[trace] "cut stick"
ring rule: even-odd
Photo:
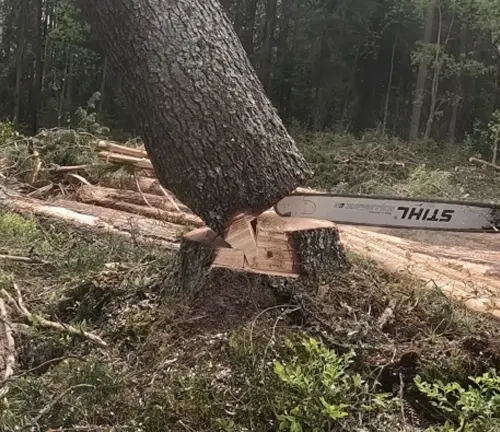
[[[48,264],[48,262],[37,258],[27,257],[22,256],[6,255],[0,254],[0,260],[4,260],[9,261],[26,263],[35,264]]]
[[[136,157],[114,153],[107,151],[102,151],[97,154],[101,159],[107,162],[116,164],[129,165],[141,169],[154,171],[151,161],[148,159],[143,159]]]
[[[167,192],[160,184],[159,186],[163,194],[175,208],[177,211],[181,211],[180,208],[175,201],[172,195]],[[136,183],[138,190],[142,192],[140,188],[140,185],[138,177],[136,177]]]
[[[131,156],[137,158],[141,158],[148,159],[149,157],[147,151],[143,149],[127,147],[113,142],[104,140],[100,140],[98,143],[98,147],[103,150],[106,150],[110,152],[125,155]]]
[[[14,374],[15,356],[15,343],[12,332],[12,324],[9,318],[3,298],[0,298],[0,318],[3,329],[2,339],[6,342],[1,347],[2,351],[3,369],[2,385]],[[0,390],[0,396],[4,396],[8,392],[8,388],[2,387]]]
[[[500,166],[494,164],[477,158],[471,157],[469,160],[469,162],[474,163],[480,165],[487,166],[494,169],[498,171],[500,171]]]
[[[87,169],[93,166],[91,165],[86,164],[87,165],[62,166],[57,166],[49,168],[48,171],[54,173],[61,173],[79,171]]]

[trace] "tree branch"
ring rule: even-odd
[[[70,325],[63,325],[63,324],[48,320],[40,316],[32,314],[26,307],[22,298],[22,295],[20,290],[15,281],[13,285],[18,299],[16,301],[4,288],[0,291],[1,293],[13,308],[31,324],[37,324],[42,327],[52,329],[61,332],[83,337],[98,346],[104,348],[108,346],[100,337]]]

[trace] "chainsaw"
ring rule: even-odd
[[[277,214],[283,217],[295,217],[327,220],[338,224],[424,230],[488,233],[500,233],[500,204],[469,201],[460,201],[433,199],[423,199],[377,196],[347,195],[314,192],[294,192],[277,203],[274,208]]]

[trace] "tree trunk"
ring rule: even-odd
[[[396,39],[393,44],[391,55],[390,65],[390,69],[388,79],[385,102],[382,129],[382,134],[385,135],[386,129],[389,110],[390,95],[392,88],[393,76],[394,72],[394,68],[395,52],[398,40]]]
[[[264,40],[260,65],[259,69],[261,80],[266,90],[269,91],[269,84],[271,70],[272,56],[272,51],[274,38],[273,37],[275,28],[277,7],[277,0],[267,0],[266,19],[264,33]]]
[[[433,68],[433,74],[431,90],[431,96],[429,114],[426,125],[424,137],[427,140],[430,136],[433,122],[437,108],[438,93],[441,70],[444,61],[441,52],[444,53],[450,37],[454,22],[454,16],[448,28],[448,34],[442,47],[441,44],[441,37],[443,21],[443,16],[441,6],[438,7],[439,15],[439,20],[435,56]]]
[[[13,121],[16,127],[19,123],[20,110],[22,95],[23,61],[24,60],[25,36],[25,27],[27,4],[27,0],[21,0],[21,6],[19,18],[18,36],[18,40],[16,58],[16,72],[15,93],[15,97],[13,115]]]
[[[74,55],[71,50],[69,54],[69,59],[67,77],[66,87],[65,104],[65,112],[71,112],[72,106],[73,81],[74,65]]]
[[[123,89],[130,105],[135,107],[135,116],[139,130],[160,182],[198,215],[216,232],[222,232],[238,213],[260,214],[305,182],[310,175],[309,168],[267,97],[264,90],[219,2],[215,0],[189,0],[179,1],[153,0],[146,2],[139,0],[80,0],[81,5],[100,40],[110,62],[123,76]]]
[[[31,106],[32,134],[36,135],[38,128],[38,113],[40,108],[41,100],[42,74],[43,70],[42,59],[42,0],[36,0],[36,51],[35,55],[36,59],[35,69],[35,78],[34,83],[33,98]]]
[[[413,103],[411,122],[410,126],[409,139],[412,141],[417,139],[419,134],[420,121],[424,95],[425,85],[427,77],[427,73],[428,61],[421,61],[418,68],[417,78],[415,92],[415,97]],[[431,40],[433,31],[435,11],[437,4],[437,0],[431,0],[428,6],[424,32],[423,43],[425,45],[429,44]]]
[[[254,52],[254,36],[256,17],[258,0],[244,0],[245,7],[244,18],[244,24],[241,33],[241,41],[246,53],[250,60],[253,60]]]
[[[106,80],[108,65],[108,61],[107,56],[104,56],[104,60],[103,63],[101,80],[100,87],[100,96],[97,113],[100,115],[102,114],[103,105],[105,88],[106,86]]]

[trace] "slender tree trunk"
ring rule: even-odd
[[[273,36],[276,22],[277,0],[267,0],[266,20],[264,32],[264,39],[259,74],[265,89],[269,92],[272,57],[273,42],[274,40]]]
[[[448,141],[452,143],[455,141],[459,110],[463,99],[463,95],[462,80],[461,71],[459,70],[453,77],[453,88],[454,93],[452,97],[451,111],[449,124],[448,131]],[[456,58],[458,64],[461,60],[461,56],[465,54],[466,46],[466,30],[462,29],[460,33],[459,40],[459,47],[458,52]]]
[[[382,127],[382,134],[385,135],[386,129],[389,110],[390,94],[391,94],[393,78],[394,70],[395,51],[398,42],[397,38],[393,44],[391,55],[390,68],[388,78],[384,110],[383,122]]]
[[[313,124],[313,130],[318,131],[322,130],[324,122],[325,110],[325,92],[323,86],[325,67],[327,60],[328,50],[326,38],[327,38],[327,32],[325,28],[321,37],[320,48],[316,62],[315,73],[315,79],[316,83],[315,90],[315,100]]]
[[[342,114],[340,122],[340,130],[346,133],[350,126],[350,122],[346,123],[346,119],[350,108],[351,92],[356,71],[358,63],[361,45],[359,42],[357,45],[355,58],[351,68],[351,78],[347,87]]]
[[[106,80],[108,65],[108,60],[107,56],[104,56],[104,59],[103,63],[101,80],[100,87],[100,96],[98,108],[98,115],[102,114],[103,103],[104,99],[104,95],[106,84]]]
[[[286,119],[288,118],[288,105],[286,102],[290,87],[290,83],[292,79],[290,67],[293,63],[294,59],[293,54],[293,50],[295,39],[290,43],[289,41],[291,8],[291,0],[283,0],[281,3],[281,12],[279,26],[279,31],[277,51],[277,73],[279,77],[278,96],[278,104],[280,115]]]
[[[21,0],[21,6],[19,18],[18,36],[18,40],[16,58],[16,72],[15,93],[15,97],[13,115],[13,122],[16,127],[19,123],[20,109],[21,104],[22,92],[23,64],[24,58],[25,36],[25,29],[27,6],[27,0]]]
[[[392,129],[392,135],[394,136],[396,135],[399,121],[401,94],[401,88],[403,84],[403,75],[402,71],[400,71],[399,80],[396,93],[396,100],[394,112],[395,112]]]
[[[68,68],[66,84],[65,107],[65,111],[67,112],[71,110],[72,104],[73,83],[74,63],[74,54],[70,50],[68,60]]]
[[[42,72],[43,72],[42,57],[42,0],[36,0],[36,54],[35,75],[33,97],[31,106],[32,120],[32,134],[35,135],[38,130],[38,113],[40,108],[41,100]]]
[[[431,97],[429,115],[427,120],[424,138],[427,139],[430,137],[432,125],[436,111],[437,100],[439,87],[439,83],[443,59],[441,55],[442,50],[444,52],[448,43],[454,22],[453,18],[448,29],[448,34],[442,47],[441,44],[441,37],[443,20],[441,6],[438,7],[439,15],[439,21],[435,56],[433,70],[433,74],[431,92]]]
[[[66,55],[66,60],[64,72],[61,85],[60,96],[58,116],[58,126],[61,126],[62,118],[65,112],[64,108],[65,94],[66,90],[68,73],[70,53],[71,53],[71,46],[72,45],[68,44]]]
[[[419,134],[421,113],[423,104],[425,85],[427,77],[427,69],[428,65],[427,61],[421,61],[418,68],[417,78],[410,126],[409,139],[412,141],[417,139]],[[424,31],[423,44],[426,45],[430,43],[432,36],[435,12],[438,0],[430,0],[428,7]]]
[[[254,54],[254,37],[257,7],[258,0],[246,0],[244,4],[246,5],[244,19],[244,26],[241,35],[241,41],[247,55],[252,62]]]
[[[497,161],[498,149],[498,144],[500,137],[500,125],[497,125],[497,127],[494,138],[493,147],[492,162],[490,162],[494,165],[496,165]]]
[[[235,215],[243,212],[255,214],[263,212],[306,181],[310,173],[305,161],[276,113],[246,55],[241,44],[218,0],[149,0],[79,0],[111,63],[123,77],[123,90],[130,105],[135,107],[135,120],[160,182],[198,215],[216,232],[222,232]]]

